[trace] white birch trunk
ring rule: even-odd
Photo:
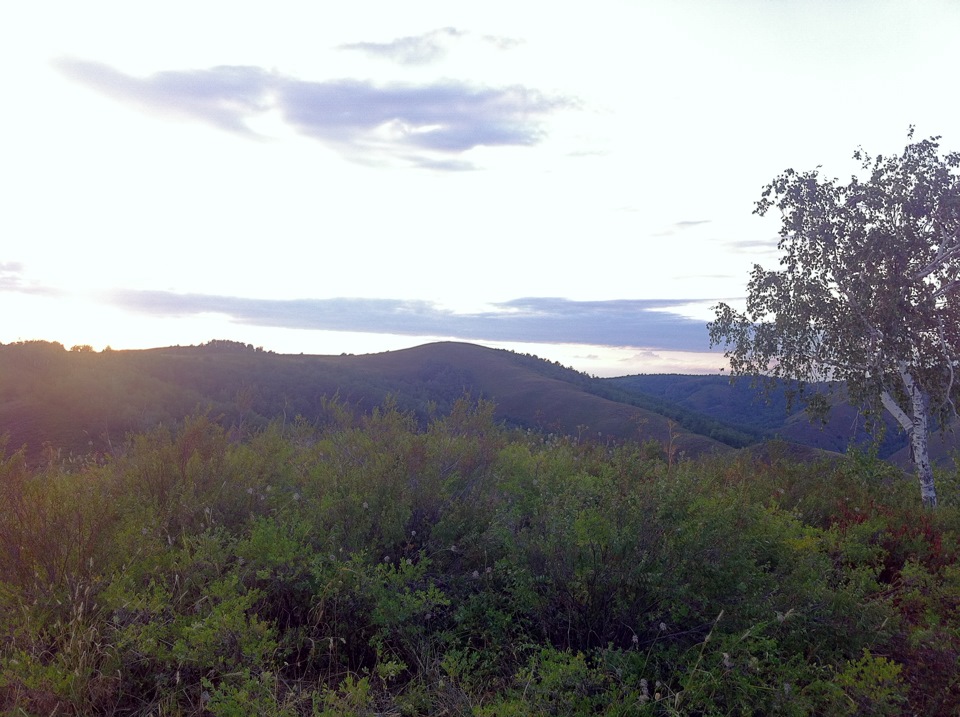
[[[913,430],[911,435],[912,453],[914,463],[916,467],[920,484],[921,496],[925,507],[934,509],[937,505],[937,497],[932,467],[929,456],[928,407],[927,398],[919,388],[914,386],[911,396],[913,411]]]
[[[938,505],[934,477],[929,452],[928,400],[921,388],[917,386],[906,364],[901,363],[899,373],[909,399],[911,414],[909,415],[902,409],[888,392],[884,391],[880,396],[884,405],[907,433],[911,442],[911,454],[919,481],[922,501],[925,507],[934,508]]]

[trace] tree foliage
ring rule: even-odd
[[[930,417],[945,425],[956,413],[960,340],[960,153],[940,154],[939,137],[914,142],[912,127],[902,155],[873,157],[861,149],[853,153],[865,176],[852,176],[848,183],[823,177],[817,169],[805,172],[786,170],[766,186],[754,212],[762,217],[776,207],[783,217],[779,235],[780,269],[771,271],[755,265],[749,281],[746,313],[722,303],[715,307],[716,319],[709,327],[712,344],[725,344],[733,374],[798,380],[801,393],[810,381],[843,381],[852,400],[875,412],[887,408],[910,436],[925,504],[937,504],[926,444]],[[825,410],[826,402],[821,399],[813,407]]]

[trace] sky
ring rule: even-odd
[[[902,151],[911,124],[920,138],[941,134],[944,150],[960,149],[960,96],[955,92],[960,3],[953,0],[600,0],[596,3],[393,1],[315,2],[38,2],[7,3],[0,13],[0,78],[6,91],[0,141],[0,343],[40,339],[124,350],[232,339],[282,353],[335,354],[393,350],[440,340],[466,341],[530,353],[603,377],[641,373],[716,373],[726,364],[720,349],[710,350],[706,327],[716,302],[741,303],[753,264],[776,269],[777,218],[751,214],[764,185],[788,167],[847,178],[858,167],[850,156],[860,145],[873,154]]]

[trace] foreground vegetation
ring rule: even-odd
[[[960,711],[960,573],[955,474],[939,476],[944,500],[937,512],[922,511],[912,483],[881,462],[861,454],[818,466],[744,457],[681,461],[668,443],[605,445],[506,430],[495,424],[491,404],[462,401],[425,427],[390,404],[366,416],[330,400],[315,421],[277,422],[246,435],[202,416],[132,437],[110,454],[67,460],[49,450],[41,466],[31,466],[22,451],[7,451],[0,467],[0,707],[11,714],[196,715],[507,715],[950,714]]]

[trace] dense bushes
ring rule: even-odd
[[[297,420],[240,438],[200,415],[178,427],[137,436],[110,458],[28,468],[22,453],[9,453],[0,466],[0,706],[16,714],[342,715],[415,714],[533,715],[944,714],[959,710],[960,600],[956,508],[926,514],[913,504],[913,488],[870,456],[855,455],[841,464],[804,465],[744,458],[667,464],[656,446],[586,444],[527,433],[508,433],[494,425],[490,404],[461,402],[425,429],[390,404],[366,416],[331,401],[315,426]]]

